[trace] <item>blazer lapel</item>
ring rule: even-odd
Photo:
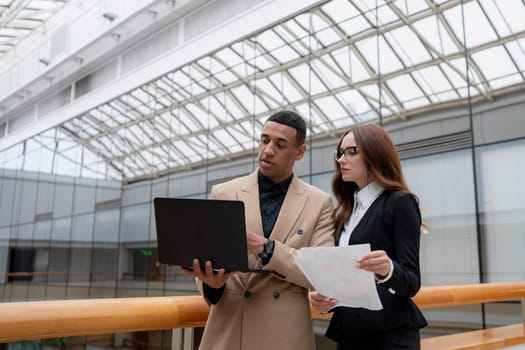
[[[257,233],[263,234],[262,221],[260,213],[260,208],[258,184],[258,170],[247,176],[246,181],[241,186],[237,192],[237,198],[245,203],[246,229]],[[240,283],[244,286],[247,284],[248,280],[253,273],[236,273],[240,280]],[[257,257],[253,254],[248,254],[248,262],[249,266],[255,266],[257,263]]]
[[[248,229],[262,234],[263,231],[262,226],[262,221],[260,213],[260,206],[258,184],[258,171],[255,171],[247,177],[245,182],[241,186],[238,191],[237,196],[239,199],[245,203],[245,207],[246,225]]]
[[[377,213],[384,200],[385,190],[372,204],[368,209],[365,214],[355,228],[350,237],[349,244],[355,244],[365,242],[369,242],[372,237],[373,231],[369,230],[369,226],[375,223],[376,220],[378,220]],[[379,219],[382,220],[382,218]],[[372,222],[369,221],[372,220]]]
[[[291,183],[284,200],[274,227],[270,236],[270,238],[281,242],[286,242],[287,238],[293,233],[292,228],[300,215],[305,205],[307,197],[303,185],[294,174],[294,176]]]

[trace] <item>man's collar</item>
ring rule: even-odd
[[[262,190],[266,192],[269,192],[273,186],[277,186],[284,192],[286,192],[293,178],[293,173],[286,179],[278,183],[275,183],[270,179],[264,175],[263,175],[261,171],[259,171],[258,176],[258,181],[260,185]]]

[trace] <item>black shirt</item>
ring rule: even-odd
[[[285,180],[279,183],[275,183],[265,176],[259,171],[258,177],[259,187],[259,194],[261,215],[264,237],[269,238],[270,234],[273,229],[286,194],[292,179],[293,175],[291,175]]]

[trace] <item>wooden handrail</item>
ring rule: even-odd
[[[209,310],[207,305],[199,295],[189,296],[120,298],[18,302],[0,303],[0,343],[46,338],[155,330],[204,326]],[[508,283],[494,283],[467,285],[433,286],[423,287],[414,299],[421,309],[510,300],[525,299],[525,282],[512,282]],[[317,318],[321,316],[313,311],[312,317]]]
[[[502,282],[498,283],[471,284],[459,285],[433,286],[423,287],[413,299],[418,306],[423,309],[446,307],[473,304],[477,304],[500,301],[505,301],[525,299],[525,282]]]

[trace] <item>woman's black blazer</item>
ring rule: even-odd
[[[329,325],[326,336],[336,341],[352,336],[362,336],[368,333],[399,328],[421,328],[427,325],[425,318],[411,299],[420,290],[420,273],[419,258],[421,217],[418,204],[413,195],[404,192],[386,190],[378,197],[367,211],[352,233],[349,244],[371,243],[371,250],[384,250],[392,260],[394,267],[393,274],[387,282],[375,284],[384,309],[377,311],[373,311],[361,308],[337,307]]]

